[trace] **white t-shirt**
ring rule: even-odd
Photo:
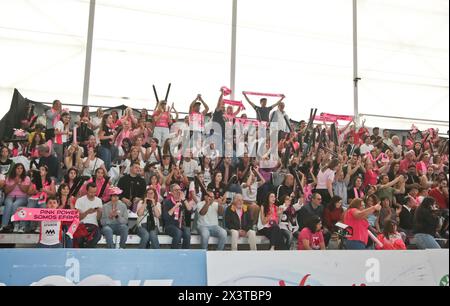
[[[100,168],[104,165],[104,161],[99,158],[96,158],[96,159],[89,161],[89,167],[85,168],[83,172],[83,176],[90,176],[94,175],[96,170]],[[88,158],[87,157],[83,159],[83,163],[85,163],[86,162]]]
[[[55,126],[55,130],[57,130],[61,132],[65,132],[64,123],[62,121],[58,121]],[[68,140],[68,135],[64,134],[62,136],[61,134],[62,144],[63,144],[67,142]],[[54,136],[56,137],[57,140],[58,138],[58,136]]]
[[[325,172],[322,172],[322,170],[320,170],[317,178],[317,189],[327,189],[327,183],[328,181],[332,181],[333,183],[335,176],[335,171],[332,170],[328,168]]]
[[[85,197],[82,197],[76,201],[75,208],[79,210],[83,213],[92,208],[102,208],[102,201],[97,197],[92,201],[89,200],[87,196],[83,196]],[[95,212],[93,213],[88,215],[82,220],[80,220],[81,223],[86,224],[90,224],[98,226],[97,213]]]
[[[195,176],[195,172],[198,168],[199,166],[197,161],[192,159],[189,162],[185,161],[183,161],[183,166],[184,174],[189,178],[194,178]]]
[[[198,226],[217,226],[219,225],[218,220],[218,213],[219,205],[217,202],[213,202],[210,206],[206,215],[202,216],[200,212],[203,208],[205,205],[205,201],[198,203],[197,207],[198,215]]]
[[[256,182],[250,187],[252,188],[244,188],[242,185],[242,192],[243,200],[247,202],[256,202],[257,198],[258,184],[258,182]]]
[[[364,155],[370,152],[374,149],[374,147],[371,143],[370,145],[363,144],[362,146],[361,144],[360,151],[361,155]]]
[[[157,157],[161,157],[159,156],[159,152],[157,149],[155,152],[151,153],[151,154],[148,160],[148,163],[152,164],[153,163],[158,163],[159,161],[158,162]]]
[[[45,222],[41,222],[41,226],[40,233],[39,243],[48,246],[53,246],[58,244],[61,243],[62,233],[62,225],[60,221],[43,221]]]
[[[147,224],[148,213],[148,209],[151,207],[149,206],[148,205],[146,210],[145,208],[144,215],[140,217],[138,215],[137,223],[139,226],[144,227],[146,227],[143,225]],[[160,226],[160,221],[158,218],[154,217],[156,227],[159,228]],[[143,201],[141,201],[138,203],[137,210],[139,211],[142,207],[144,205]],[[160,203],[158,202],[155,207],[157,211],[158,210],[161,211],[162,207]]]
[[[191,182],[189,188],[189,192],[194,192],[196,195],[199,202],[201,201],[203,194],[201,189],[200,187],[198,193],[196,192],[195,183],[193,182]]]

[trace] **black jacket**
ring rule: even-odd
[[[123,192],[120,196],[121,199],[125,198],[132,201],[132,199],[137,198],[143,199],[145,195],[146,191],[146,184],[145,180],[141,177],[140,176],[134,177],[134,178],[129,175],[128,175],[121,177],[118,183],[118,186]]]
[[[252,223],[253,225],[249,211],[244,207],[242,208],[244,212],[243,214],[242,221],[240,221],[239,217],[235,210],[234,206],[231,206],[226,209],[225,214],[225,219],[226,227],[230,230],[240,230],[249,231],[252,227]]]
[[[428,234],[434,237],[436,236],[438,224],[439,224],[439,220],[438,217],[431,212],[429,211],[423,210],[420,212],[416,211],[415,215],[414,224],[414,233],[417,234]]]
[[[400,220],[399,227],[404,230],[410,231],[413,229],[414,223],[414,210],[408,211],[408,209],[404,207],[403,208],[399,216]]]

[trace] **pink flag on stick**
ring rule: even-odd
[[[244,92],[244,94],[249,95],[257,96],[270,97],[281,97],[284,95],[282,94],[276,94],[266,93],[250,92],[246,92],[248,91]]]

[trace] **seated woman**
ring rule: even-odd
[[[25,168],[23,164],[18,163],[13,166],[6,180],[4,190],[6,197],[4,203],[5,207],[3,212],[2,221],[2,227],[0,230],[1,233],[10,233],[13,231],[13,227],[11,224],[11,217],[16,211],[20,207],[26,207],[28,200],[28,194],[31,184],[30,178],[26,175]],[[17,232],[19,224],[17,224]]]
[[[87,152],[87,157],[83,159],[83,170],[82,175],[90,177],[94,176],[97,169],[102,168],[106,172],[105,164],[103,160],[97,157],[97,149],[93,147],[89,146]]]
[[[286,248],[283,237],[283,233],[278,224],[279,222],[279,211],[276,205],[276,197],[274,193],[270,193],[266,202],[261,209],[258,224],[258,230],[259,234],[264,236],[270,239],[270,251],[279,250],[285,250]]]
[[[161,204],[158,199],[157,192],[154,188],[148,188],[145,199],[139,202],[137,208],[138,221],[137,225],[138,229],[138,235],[141,239],[139,249],[145,249],[149,248],[154,249],[159,249],[160,247],[158,237],[160,223],[160,219],[162,215],[162,208]]]
[[[334,196],[331,200],[327,207],[324,210],[324,227],[328,229],[332,233],[336,232],[335,224],[342,221],[343,215],[344,214],[343,203],[342,198],[338,196]]]
[[[39,172],[34,172],[34,176],[32,179],[32,184],[28,194],[29,194],[28,204],[27,207],[30,208],[38,208],[36,207],[44,208],[48,197],[52,197],[56,195],[56,191],[55,182],[50,178],[49,174],[48,167],[44,165],[39,168]],[[23,229],[27,233],[33,232],[37,228],[37,223],[28,221],[25,224],[25,228],[18,231],[23,233]]]
[[[384,226],[384,230],[382,234],[378,235],[378,239],[384,246],[375,245],[377,250],[406,250],[406,246],[404,242],[401,234],[397,231],[398,227],[398,223],[392,220],[387,220]]]
[[[83,196],[87,194],[87,186],[91,183],[95,183],[97,187],[97,191],[96,196],[101,199],[103,203],[105,203],[109,201],[111,197],[110,191],[111,189],[110,183],[105,171],[103,168],[98,168],[95,173],[95,176],[85,183],[81,188],[80,192],[80,196]]]
[[[301,231],[298,240],[298,250],[325,250],[326,248],[322,228],[322,220],[317,216],[312,216],[306,223],[306,227]]]
[[[259,167],[252,169],[250,168],[248,176],[247,181],[241,185],[242,189],[242,193],[244,201],[244,204],[248,207],[250,215],[252,220],[257,221],[260,209],[260,208],[257,204],[258,193],[258,189],[266,183],[266,181],[259,171]]]
[[[130,156],[126,159],[123,162],[121,166],[122,171],[121,173],[122,175],[126,175],[130,173],[130,168],[132,164],[136,163],[136,162],[140,164],[141,169],[143,169],[145,168],[145,164],[139,157],[140,152],[138,147],[132,147],[130,151]]]
[[[66,169],[77,168],[75,169],[82,170],[83,168],[83,163],[84,149],[76,144],[71,144],[66,151],[65,155],[64,162]]]
[[[286,195],[282,206],[281,204],[280,208],[282,212],[280,220],[280,227],[282,230],[286,245],[286,249],[290,250],[294,237],[298,237],[299,231],[299,227],[297,219],[297,215],[299,210],[303,207],[303,197],[299,198],[299,202],[294,205],[294,200],[290,195]]]

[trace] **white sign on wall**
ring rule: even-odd
[[[208,252],[207,256],[208,266],[208,286],[214,286],[431,286],[448,285],[449,263],[449,250],[437,250],[435,251],[332,251],[284,252]]]

